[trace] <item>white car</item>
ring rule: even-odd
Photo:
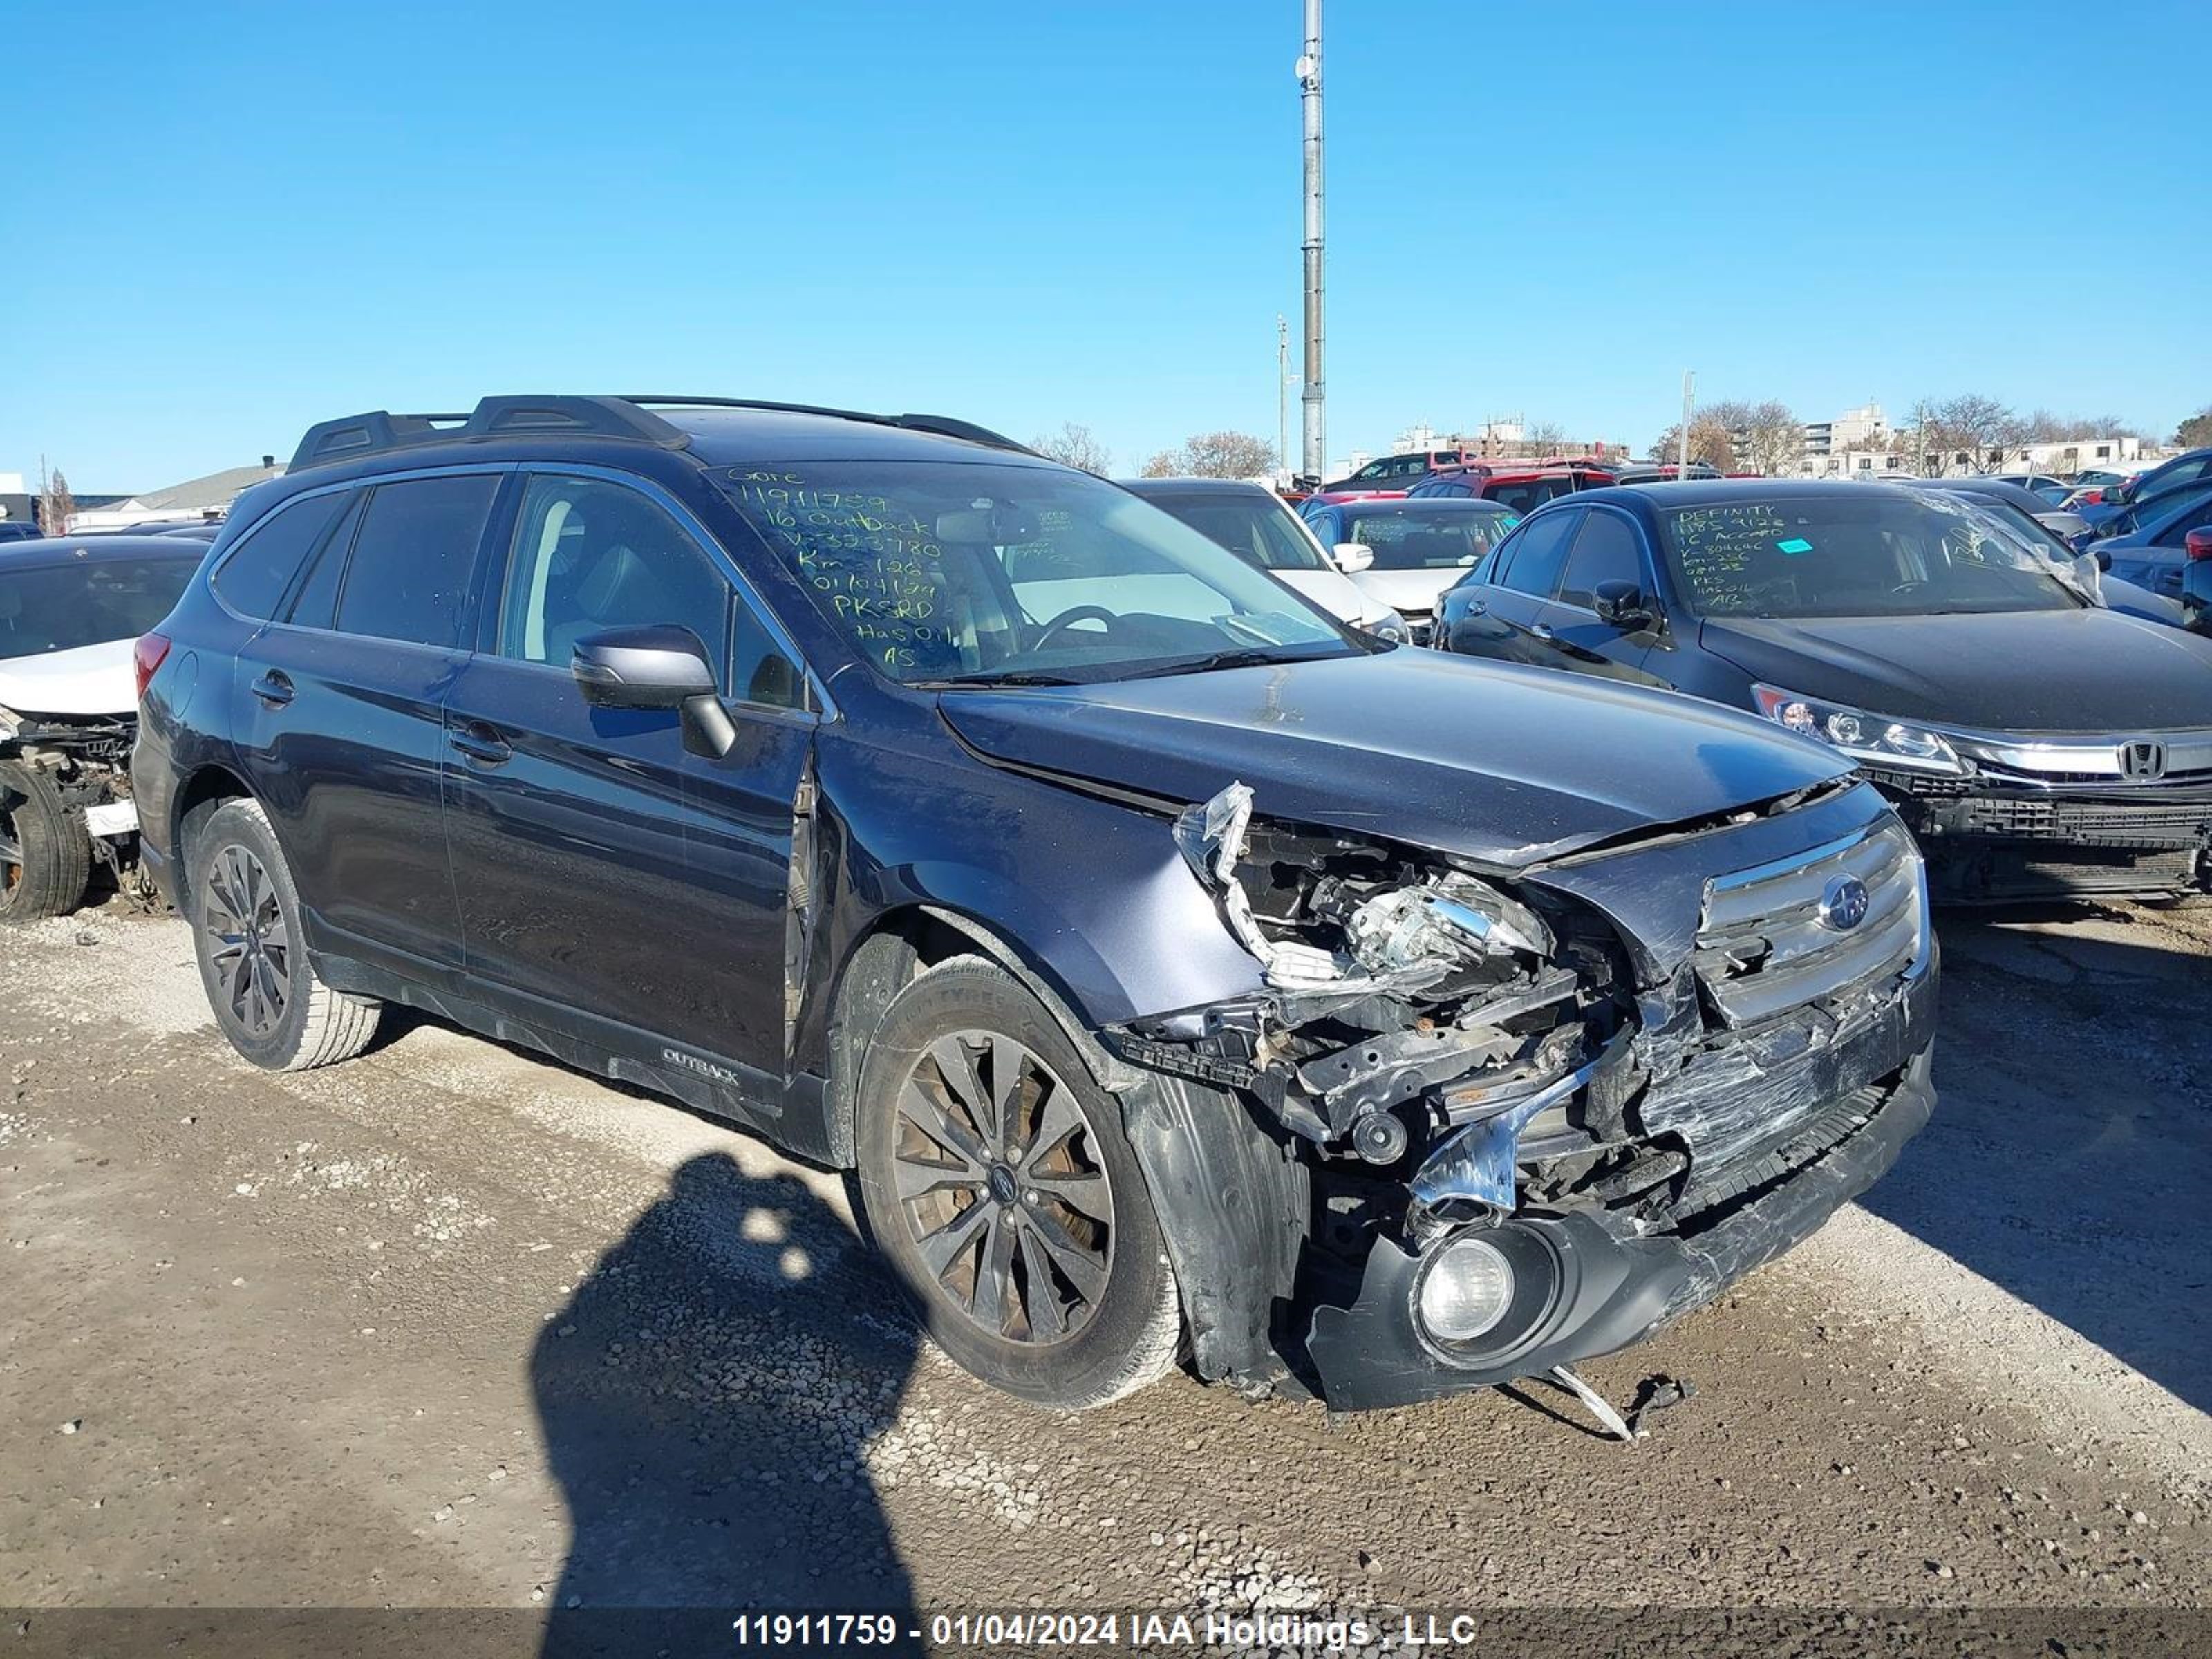
[[[1346,563],[1336,561],[1276,492],[1256,483],[1196,477],[1124,479],[1123,485],[1255,566],[1265,570],[1344,622],[1386,639],[1404,642],[1409,636],[1398,611],[1346,573],[1354,566],[1364,569],[1366,562],[1355,553]]]
[[[1463,579],[1495,543],[1520,521],[1521,515],[1503,502],[1462,497],[1349,500],[1317,509],[1307,522],[1311,532],[1331,545],[1334,557],[1371,604],[1389,605],[1400,616],[1413,643],[1428,644],[1440,596]]]
[[[137,726],[136,644],[169,612],[207,550],[202,543],[174,538],[104,537],[29,540],[0,544],[0,925],[33,921],[73,910],[83,898],[95,859],[123,885],[132,884],[137,864],[137,815],[127,771]]]

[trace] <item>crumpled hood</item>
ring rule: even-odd
[[[966,743],[990,757],[1188,803],[1205,799],[1237,780],[1252,787],[1258,814],[1403,842],[1510,869],[1655,825],[1681,822],[1790,793],[1849,771],[1849,764],[1825,748],[1717,705],[1592,679],[1402,648],[1388,653],[1092,686],[943,692],[941,714]],[[1071,849],[1067,878],[1081,880],[1080,849]]]
[[[1767,684],[1876,713],[1984,730],[2055,733],[2119,732],[2212,726],[2212,640],[2098,608],[2066,611],[1904,617],[1856,617],[1784,621],[1738,618],[1701,623],[1702,645]]]
[[[37,655],[0,659],[0,705],[20,714],[74,715],[128,715],[136,713],[135,640],[123,640]]]

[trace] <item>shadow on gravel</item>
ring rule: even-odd
[[[531,1357],[530,1376],[551,1468],[562,1486],[573,1524],[570,1553],[547,1611],[542,1654],[572,1656],[731,1649],[727,1615],[738,1609],[872,1607],[896,1613],[905,1630],[911,1590],[861,1454],[865,1442],[890,1422],[914,1364],[916,1337],[867,1252],[827,1206],[795,1177],[750,1178],[725,1154],[688,1161],[544,1329]]]
[[[2212,1293],[2212,1231],[2203,1221],[2212,1176],[2212,970],[2168,932],[2118,916],[2119,934],[2074,911],[2069,926],[2025,928],[2022,917],[1966,918],[1938,913],[1944,957],[1936,1119],[1861,1204],[2087,1339],[2199,1409],[2212,1409],[2212,1338],[2205,1320]]]

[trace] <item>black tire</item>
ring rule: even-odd
[[[337,991],[321,982],[304,947],[298,896],[287,863],[261,807],[252,800],[232,800],[216,810],[190,839],[189,918],[202,981],[220,1030],[241,1056],[265,1070],[304,1071],[350,1059],[368,1045],[376,1031],[382,1004]]]
[[[21,924],[63,915],[76,908],[85,896],[91,863],[90,839],[82,817],[65,808],[50,776],[38,769],[14,762],[0,763],[0,925]]]
[[[856,1139],[859,1182],[867,1226],[941,1349],[981,1381],[1045,1407],[1078,1411],[1105,1404],[1152,1382],[1174,1364],[1181,1334],[1180,1299],[1140,1169],[1122,1131],[1120,1102],[1101,1086],[1058,1021],[1003,968],[977,957],[960,957],[925,972],[901,991],[867,1042],[858,1079]],[[966,1091],[1012,1103],[966,1112]],[[932,1132],[922,1133],[918,1115],[949,1103]],[[992,1140],[992,1114],[1008,1126]],[[954,1075],[965,1057],[964,1085]]]

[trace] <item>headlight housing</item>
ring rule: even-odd
[[[1407,644],[1411,642],[1411,635],[1401,616],[1394,611],[1384,616],[1367,620],[1355,625],[1375,637],[1395,644]]]
[[[1857,759],[1897,769],[1951,776],[1966,776],[1972,770],[1944,734],[1935,729],[1815,698],[1769,684],[1755,684],[1751,690],[1759,712],[1788,729],[1822,741]]]

